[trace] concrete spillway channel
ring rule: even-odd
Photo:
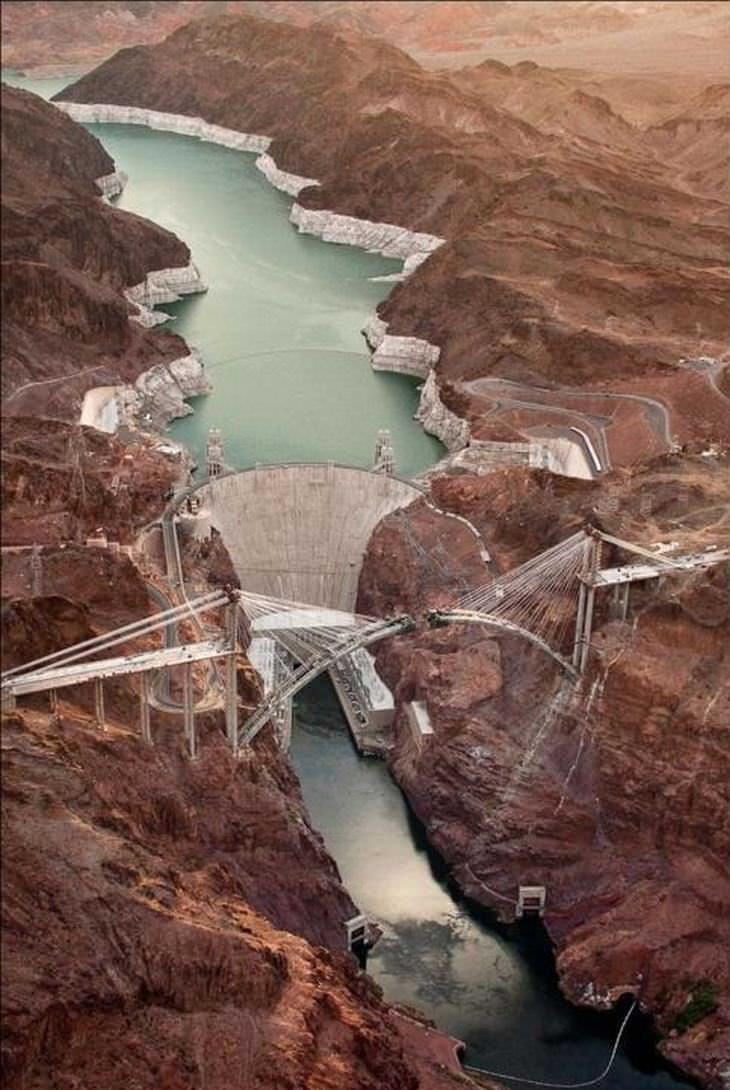
[[[272,465],[221,475],[187,491],[175,500],[180,521],[197,539],[209,538],[214,531],[220,533],[243,589],[257,594],[323,606],[350,613],[355,611],[360,572],[370,537],[383,517],[420,499],[425,491],[412,481],[334,463]],[[358,749],[365,753],[379,753],[383,747],[382,732],[393,713],[392,699],[375,672],[370,654],[362,649],[339,664],[330,674]],[[257,666],[272,662],[271,677],[262,674],[265,686],[274,684],[275,662],[264,647],[257,650]],[[286,745],[291,714],[285,714],[280,725],[282,739]],[[172,541],[166,547],[173,554]]]

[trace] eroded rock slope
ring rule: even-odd
[[[96,180],[115,174],[115,164],[94,137],[49,104],[29,92],[2,85],[2,236],[4,333],[2,355],[3,413],[44,415],[76,420],[85,389],[131,380],[154,365],[187,355],[185,341],[171,333],[145,330],[130,319],[136,310],[124,297],[123,291],[145,280],[149,270],[188,266],[191,257],[187,246],[169,232],[140,217],[115,209],[103,200]]]

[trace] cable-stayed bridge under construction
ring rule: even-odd
[[[215,590],[93,638],[16,667],[2,674],[2,705],[7,708],[26,695],[48,691],[52,709],[57,708],[58,690],[86,683],[94,685],[96,721],[104,728],[104,681],[133,674],[139,677],[140,722],[142,738],[151,743],[150,706],[181,712],[191,757],[197,754],[195,715],[199,708],[224,707],[227,740],[234,754],[251,744],[267,722],[273,722],[281,746],[288,747],[291,698],[326,670],[347,687],[347,664],[367,647],[392,637],[404,638],[423,625],[434,627],[451,624],[481,625],[494,632],[518,637],[541,649],[569,679],[576,681],[588,668],[596,594],[611,592],[617,616],[627,619],[632,584],[711,567],[728,559],[729,552],[719,550],[685,556],[656,555],[647,549],[591,528],[577,532],[518,567],[462,595],[444,607],[414,617],[407,615],[381,618],[234,589]],[[262,701],[254,710],[240,707],[237,682],[237,658],[247,649],[254,664],[268,676]],[[129,651],[130,644],[158,633],[171,633],[184,620],[193,619],[201,636],[206,634],[200,618],[218,617],[218,636],[186,642],[168,639],[161,649]],[[161,705],[156,681],[175,670],[183,672],[182,699],[176,706],[168,696]],[[220,661],[225,668],[208,670],[208,698],[195,704],[193,665]],[[605,545],[630,558],[622,565],[602,566]]]

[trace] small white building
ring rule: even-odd
[[[521,918],[526,914],[536,914],[540,917],[544,916],[546,901],[546,889],[544,886],[530,885],[520,885],[518,891],[518,898],[516,912],[516,918]]]
[[[413,701],[406,704],[407,721],[409,725],[412,737],[419,749],[423,749],[430,741],[434,733],[426,703],[419,701]]]
[[[94,535],[87,538],[85,544],[87,548],[97,548],[104,549],[108,548],[108,540],[102,529],[97,529]]]

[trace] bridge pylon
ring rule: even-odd
[[[572,661],[572,665],[583,674],[586,668],[592,630],[595,595],[595,587],[591,576],[599,570],[601,561],[602,541],[596,532],[591,532],[592,528],[586,534],[583,552],[583,561],[579,577],[579,587]]]
[[[227,741],[235,757],[238,753],[239,746],[238,739],[238,704],[237,681],[237,640],[238,618],[238,600],[233,600],[226,608],[226,638],[229,652],[225,661],[225,713]]]

